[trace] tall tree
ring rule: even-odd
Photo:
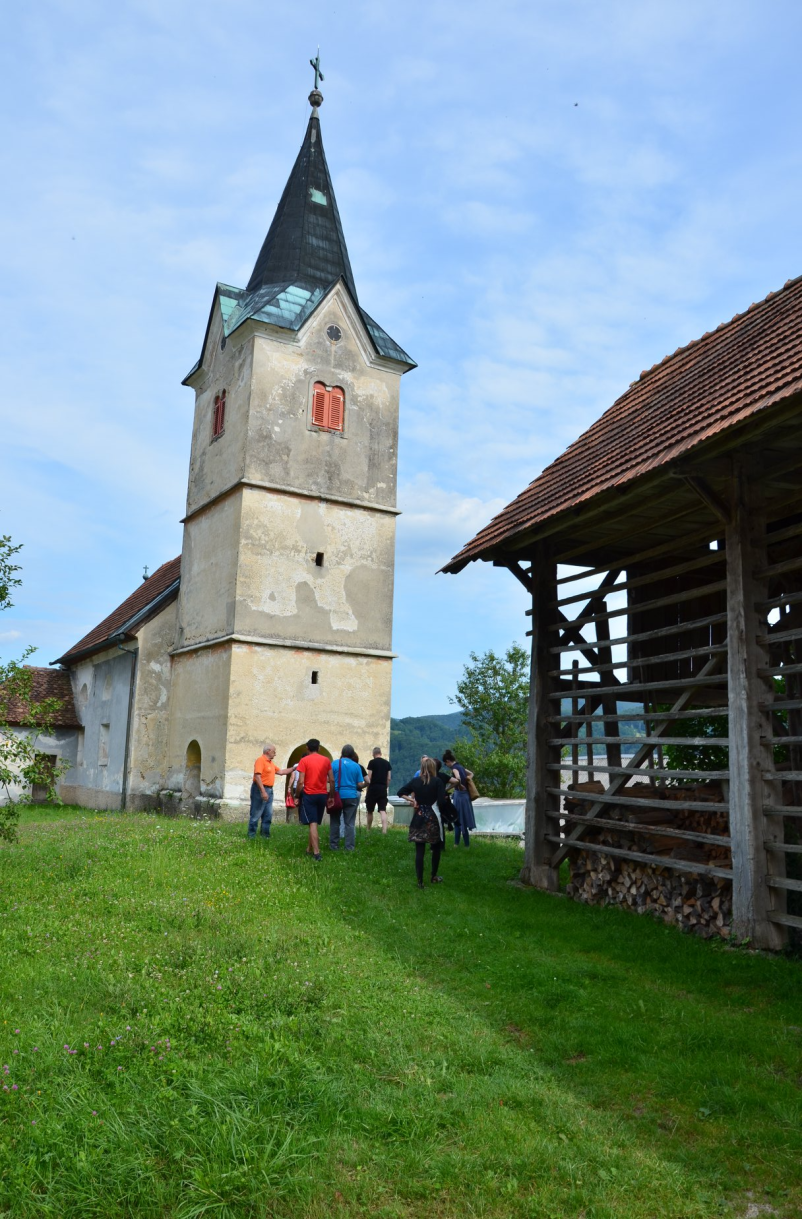
[[[28,646],[19,660],[0,663],[0,795],[6,798],[0,806],[0,839],[15,841],[19,816],[18,803],[11,798],[12,786],[40,784],[46,786],[49,798],[57,799],[56,784],[66,765],[52,769],[36,748],[39,735],[52,735],[54,718],[61,705],[60,700],[53,698],[36,701],[33,690],[33,672],[25,663],[36,650]],[[12,561],[22,546],[13,544],[10,536],[0,536],[0,611],[10,608],[12,590],[22,583],[17,573],[22,569]],[[8,723],[13,706],[15,727]]]
[[[529,656],[523,648],[513,643],[502,657],[491,650],[480,656],[472,652],[457,687],[456,697],[451,699],[462,711],[465,733],[455,741],[454,750],[461,762],[472,771],[481,794],[496,798],[519,798],[525,795],[526,752],[529,679]]]

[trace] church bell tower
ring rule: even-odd
[[[322,141],[317,77],[305,137],[246,288],[217,284],[200,359],[184,381],[196,394],[182,557],[177,639],[173,657],[170,728],[171,767],[184,770],[190,744],[201,754],[201,789],[234,810],[247,798],[253,761],[265,741],[273,741],[281,766],[313,735],[335,756],[345,741],[367,756],[373,745],[389,746],[399,379],[416,364],[360,306]]]

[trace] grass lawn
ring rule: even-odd
[[[412,849],[403,833],[360,835],[354,856],[326,852],[320,865],[304,857],[301,829],[276,825],[270,844],[247,842],[241,827],[128,815],[32,811],[24,817],[18,845],[0,847],[0,1216],[161,1217],[512,1216],[619,1219],[802,1215],[802,962],[752,954],[694,940],[643,917],[583,906],[511,885],[522,856],[514,843],[481,841],[443,856],[444,885],[417,892]]]

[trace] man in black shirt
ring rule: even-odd
[[[368,764],[369,780],[366,795],[367,823],[368,829],[372,828],[374,810],[378,807],[380,813],[383,833],[387,834],[387,805],[388,789],[391,778],[391,764],[381,756],[381,749],[377,747],[372,750],[373,756]]]

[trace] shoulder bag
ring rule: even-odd
[[[343,806],[342,800],[338,790],[336,790],[328,795],[326,806],[329,813],[333,815],[340,813]],[[337,786],[341,786],[341,778],[342,758],[340,758],[338,771]]]

